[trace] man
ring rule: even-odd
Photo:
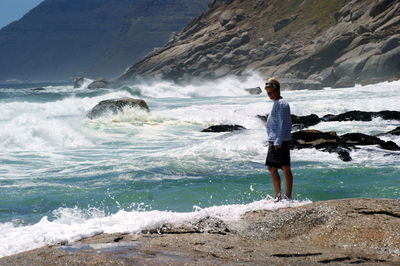
[[[268,152],[265,164],[268,168],[269,173],[270,173],[275,194],[274,202],[278,202],[282,199],[281,190],[281,180],[277,169],[282,169],[284,177],[286,190],[283,198],[287,199],[291,199],[293,180],[290,163],[290,152],[291,130],[292,125],[291,118],[290,107],[287,101],[282,98],[280,94],[280,82],[275,78],[270,78],[265,85],[265,89],[270,99],[273,100],[273,106],[266,123],[266,127],[268,138]]]

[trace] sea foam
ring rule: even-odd
[[[139,233],[144,230],[157,229],[166,224],[177,225],[191,223],[203,218],[214,217],[221,219],[229,225],[240,219],[240,216],[246,212],[260,209],[275,210],[281,208],[300,206],[311,202],[307,200],[301,201],[284,201],[277,203],[273,203],[271,199],[265,199],[248,204],[216,206],[203,209],[194,205],[194,211],[185,213],[161,211],[146,211],[142,210],[134,211],[129,211],[121,210],[114,214],[110,215],[105,215],[105,213],[95,208],[84,210],[77,208],[60,208],[52,212],[55,218],[51,220],[46,216],[41,219],[38,223],[31,225],[21,225],[10,223],[11,222],[0,224],[0,233],[2,236],[2,240],[0,244],[0,257],[6,256],[25,251],[49,245],[60,243],[69,243],[101,233]]]

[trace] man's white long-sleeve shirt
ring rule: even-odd
[[[267,140],[274,143],[274,146],[282,145],[283,141],[290,141],[292,137],[291,136],[291,131],[292,125],[291,118],[290,107],[287,101],[282,98],[274,101],[273,106],[270,113],[269,112],[268,118],[266,124],[266,128],[268,137]]]

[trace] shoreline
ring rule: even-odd
[[[400,200],[390,199],[377,199],[353,198],[315,202],[296,207],[291,207],[274,210],[263,210],[251,211],[243,214],[238,222],[228,224],[216,217],[207,217],[186,225],[174,226],[167,224],[149,231],[144,231],[140,234],[101,234],[71,243],[64,243],[40,248],[0,258],[0,265],[120,265],[143,264],[230,264],[234,265],[253,264],[317,265],[326,264],[349,264],[360,263],[368,265],[386,264],[387,265],[400,264],[400,234],[398,227],[400,220]]]

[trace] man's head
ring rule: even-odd
[[[278,100],[280,97],[280,85],[279,81],[275,78],[269,78],[265,85],[265,89],[268,95],[271,100]]]

